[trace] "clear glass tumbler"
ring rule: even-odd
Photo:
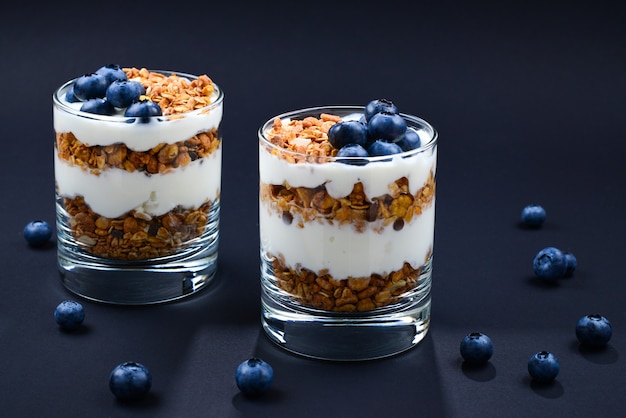
[[[222,140],[220,131],[224,96],[222,90],[207,77],[143,69],[130,75],[148,86],[144,93],[153,101],[162,103],[166,109],[161,116],[141,117],[125,117],[123,109],[117,109],[113,115],[102,115],[80,111],[81,102],[74,102],[67,94],[73,87],[75,79],[68,81],[53,93],[53,119],[56,136],[54,151],[58,264],[63,284],[71,291],[88,299],[117,304],[145,304],[165,302],[188,296],[205,287],[214,279],[217,266],[219,227]],[[183,94],[198,96],[190,102]]]
[[[338,120],[359,119],[365,110],[361,107],[345,106],[329,106],[292,111],[269,119],[259,129],[259,170],[260,182],[259,205],[262,306],[262,323],[268,338],[288,350],[308,357],[332,360],[364,360],[386,357],[410,349],[425,337],[430,324],[431,282],[435,218],[435,182],[437,151],[437,132],[429,123],[415,116],[401,114],[408,127],[419,135],[421,142],[419,148],[389,156],[335,158],[323,132]]]

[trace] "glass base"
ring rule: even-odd
[[[189,296],[208,286],[214,279],[217,268],[217,244],[195,253],[188,253],[176,258],[171,257],[163,260],[153,260],[142,262],[124,263],[90,257],[59,248],[57,262],[63,284],[70,291],[87,299],[105,303],[134,305],[164,303]]]
[[[338,361],[348,361],[371,360],[391,356],[407,350],[415,346],[426,336],[430,322],[430,309],[431,299],[429,290],[419,298],[403,302],[401,306],[395,306],[376,310],[369,313],[347,314],[329,314],[323,311],[294,309],[271,297],[264,288],[262,295],[262,325],[269,338],[275,343],[287,350],[306,357]]]

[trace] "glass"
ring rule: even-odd
[[[222,143],[220,128],[223,110],[223,92],[217,85],[209,86],[210,105],[180,113],[146,118],[136,118],[119,115],[107,116],[79,111],[81,103],[69,103],[65,96],[75,80],[69,80],[53,93],[53,118],[56,137],[54,152],[58,266],[63,284],[71,291],[88,299],[117,304],[149,304],[174,300],[190,295],[207,286],[214,278],[217,266],[219,231]],[[199,77],[176,72],[178,77],[192,81]],[[166,77],[174,74],[167,71],[154,71]]]
[[[264,123],[259,130],[259,170],[260,182],[259,205],[262,321],[264,330],[271,340],[288,350],[309,357],[331,360],[364,360],[386,357],[410,349],[425,337],[430,324],[431,281],[435,217],[435,182],[437,147],[437,133],[431,125],[418,117],[401,114],[408,126],[420,135],[420,148],[390,156],[361,158],[317,156],[286,149],[272,129],[278,119],[284,127],[290,121],[329,114],[339,116],[344,120],[361,118],[363,107],[330,106],[299,110],[277,116]],[[309,139],[297,139],[291,143],[303,149],[310,145]]]

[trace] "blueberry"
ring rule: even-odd
[[[112,104],[108,100],[101,98],[95,98],[84,101],[80,108],[80,112],[81,111],[89,113],[109,116],[113,115],[115,110]]]
[[[371,156],[380,156],[397,154],[403,152],[400,146],[395,143],[387,142],[382,140],[378,140],[373,143],[367,148],[368,154]]]
[[[114,107],[121,108],[125,108],[129,106],[134,102],[139,100],[140,96],[146,92],[142,84],[133,80],[114,80],[109,86],[106,91],[106,98]]]
[[[553,381],[560,371],[560,366],[556,356],[549,352],[545,351],[535,353],[532,357],[531,355],[527,365],[530,376],[536,381],[542,383],[547,383]]]
[[[129,361],[120,364],[113,369],[109,377],[109,387],[113,394],[119,399],[125,401],[130,401],[138,399],[146,395],[149,391],[152,385],[152,377],[150,371],[143,365],[136,362]]]
[[[253,397],[262,395],[270,389],[273,379],[274,371],[270,364],[261,359],[253,357],[239,364],[236,370],[235,378],[237,386],[244,395]]]
[[[339,149],[349,144],[357,144],[363,146],[367,143],[367,126],[359,121],[357,120],[348,120],[346,121],[341,121],[336,123],[331,126],[328,132],[328,138],[330,143],[334,148]]]
[[[608,343],[612,336],[612,327],[608,319],[603,316],[596,314],[591,315],[587,315],[580,318],[575,328],[576,336],[581,344],[594,347],[602,347]]]
[[[48,242],[52,235],[52,229],[50,225],[45,221],[39,220],[35,220],[27,223],[23,230],[23,235],[29,245],[36,247],[41,246],[47,242]]]
[[[129,117],[138,117],[140,122],[148,122],[150,119],[150,117],[162,115],[162,111],[158,104],[148,99],[143,99],[138,101],[131,104],[125,111],[124,116]]]
[[[464,337],[462,341],[461,340],[460,351],[461,355],[467,363],[476,365],[485,363],[490,359],[493,354],[494,349],[492,341],[487,335],[479,332],[472,332]]]
[[[366,149],[362,146],[358,144],[349,144],[339,149],[336,155],[337,161],[348,164],[357,165],[364,165],[368,162],[366,159],[369,155]]]
[[[564,277],[571,277],[576,269],[577,267],[577,260],[573,253],[569,252],[564,252],[565,259],[566,263],[566,270],[564,274]]]
[[[404,134],[396,143],[401,147],[403,151],[408,151],[419,148],[421,145],[421,140],[417,132],[413,129],[407,128]]]
[[[74,88],[73,83],[66,92],[65,96],[65,100],[70,103],[74,103],[79,102],[81,101],[75,96],[74,92]]]
[[[70,300],[64,300],[56,308],[54,312],[54,318],[60,328],[66,331],[73,331],[79,328],[83,322],[85,317],[85,313],[83,305],[76,301]]]
[[[521,220],[523,224],[527,226],[536,228],[541,226],[544,222],[546,218],[546,213],[545,209],[541,206],[536,204],[531,204],[526,206],[522,209],[521,216]]]
[[[554,247],[546,247],[539,251],[534,258],[533,263],[533,270],[538,277],[548,280],[553,280],[564,277],[567,267],[565,255],[562,251]]]
[[[126,80],[127,76],[121,66],[116,64],[109,64],[99,68],[95,73],[104,76],[109,84],[117,80]]]
[[[369,121],[374,114],[381,112],[398,113],[398,107],[389,100],[383,98],[370,101],[366,106],[364,110],[364,115],[365,121]]]
[[[398,114],[383,111],[375,114],[369,119],[367,127],[368,127],[368,134],[371,138],[380,139],[390,142],[397,142],[405,134],[407,127],[406,121]]]
[[[105,76],[95,73],[91,73],[80,76],[73,82],[73,88],[75,97],[80,100],[83,101],[95,98],[104,98],[106,94],[106,90],[110,83],[107,80]]]

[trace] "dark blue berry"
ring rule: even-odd
[[[125,108],[129,106],[134,102],[139,100],[141,95],[145,93],[145,90],[141,83],[133,80],[116,80],[110,84],[106,91],[106,98],[114,107],[121,108]]]
[[[152,385],[152,377],[150,371],[142,364],[136,362],[129,361],[120,364],[113,369],[109,377],[109,387],[113,394],[119,399],[125,401],[130,401],[138,399],[146,395],[149,391]]]
[[[253,357],[239,364],[236,370],[235,379],[237,386],[244,395],[253,397],[262,395],[268,391],[272,384],[274,373],[273,368],[268,363],[261,359]]]
[[[27,223],[23,230],[23,235],[28,244],[35,247],[41,246],[47,242],[48,242],[52,235],[52,228],[46,221],[36,220]]]
[[[367,149],[369,155],[373,157],[374,156],[381,156],[397,154],[403,152],[399,145],[395,143],[383,141],[384,140],[377,140],[370,145]]]
[[[65,100],[70,103],[74,103],[79,102],[81,101],[75,96],[74,92],[74,88],[73,83],[66,92],[65,96]]]
[[[600,347],[606,345],[612,337],[612,327],[608,319],[603,316],[596,314],[591,315],[586,315],[579,319],[575,330],[577,338],[581,344],[594,347]]]
[[[334,148],[339,149],[349,144],[357,144],[363,146],[367,143],[367,126],[357,120],[348,120],[346,121],[341,121],[336,123],[331,126],[328,132],[328,139],[330,143]]]
[[[460,345],[460,354],[467,363],[476,365],[485,363],[492,357],[494,349],[492,341],[487,335],[479,332],[472,332],[464,337]]]
[[[564,277],[567,267],[565,255],[562,251],[554,247],[547,247],[540,250],[535,256],[533,262],[533,269],[535,274],[540,278],[548,280],[553,280]]]
[[[148,122],[152,116],[162,116],[162,111],[158,104],[148,99],[144,99],[133,103],[125,110],[124,116],[129,117],[138,117],[140,122]]]
[[[545,209],[541,206],[536,204],[531,204],[526,206],[522,209],[521,216],[521,220],[523,224],[527,226],[536,228],[541,226],[544,222],[546,218],[546,213]]]
[[[560,371],[560,366],[558,360],[552,353],[545,351],[541,351],[530,357],[527,365],[530,376],[536,381],[542,383],[547,383],[553,381]]]
[[[404,134],[396,143],[401,147],[403,151],[408,151],[419,148],[421,145],[421,140],[417,132],[413,129],[407,128]]]
[[[73,88],[75,97],[80,100],[83,101],[96,98],[104,98],[106,94],[106,90],[109,85],[110,84],[105,76],[95,73],[91,73],[80,76],[73,82]]]
[[[576,269],[577,267],[577,260],[573,253],[569,252],[564,252],[565,259],[566,263],[566,270],[564,274],[564,277],[571,277]]]
[[[380,112],[375,114],[369,119],[367,127],[368,127],[368,134],[371,138],[384,140],[390,142],[398,141],[404,135],[407,128],[406,122],[399,114],[387,112]]]
[[[365,107],[364,111],[364,115],[365,121],[369,121],[374,114],[381,112],[398,113],[398,107],[389,100],[383,98],[370,101]]]
[[[117,80],[126,80],[127,76],[120,65],[114,64],[109,64],[99,68],[96,73],[104,76],[109,84]]]
[[[339,149],[336,155],[337,161],[348,164],[357,165],[364,165],[368,162],[366,159],[369,155],[366,149],[362,146],[358,144],[349,144]]]
[[[115,110],[112,104],[108,100],[101,98],[96,98],[84,101],[80,108],[81,111],[94,114],[105,115],[109,116],[113,115]]]
[[[85,317],[85,313],[83,305],[76,301],[70,300],[64,300],[56,308],[54,312],[54,318],[60,328],[66,331],[73,331],[79,328],[83,322]]]

